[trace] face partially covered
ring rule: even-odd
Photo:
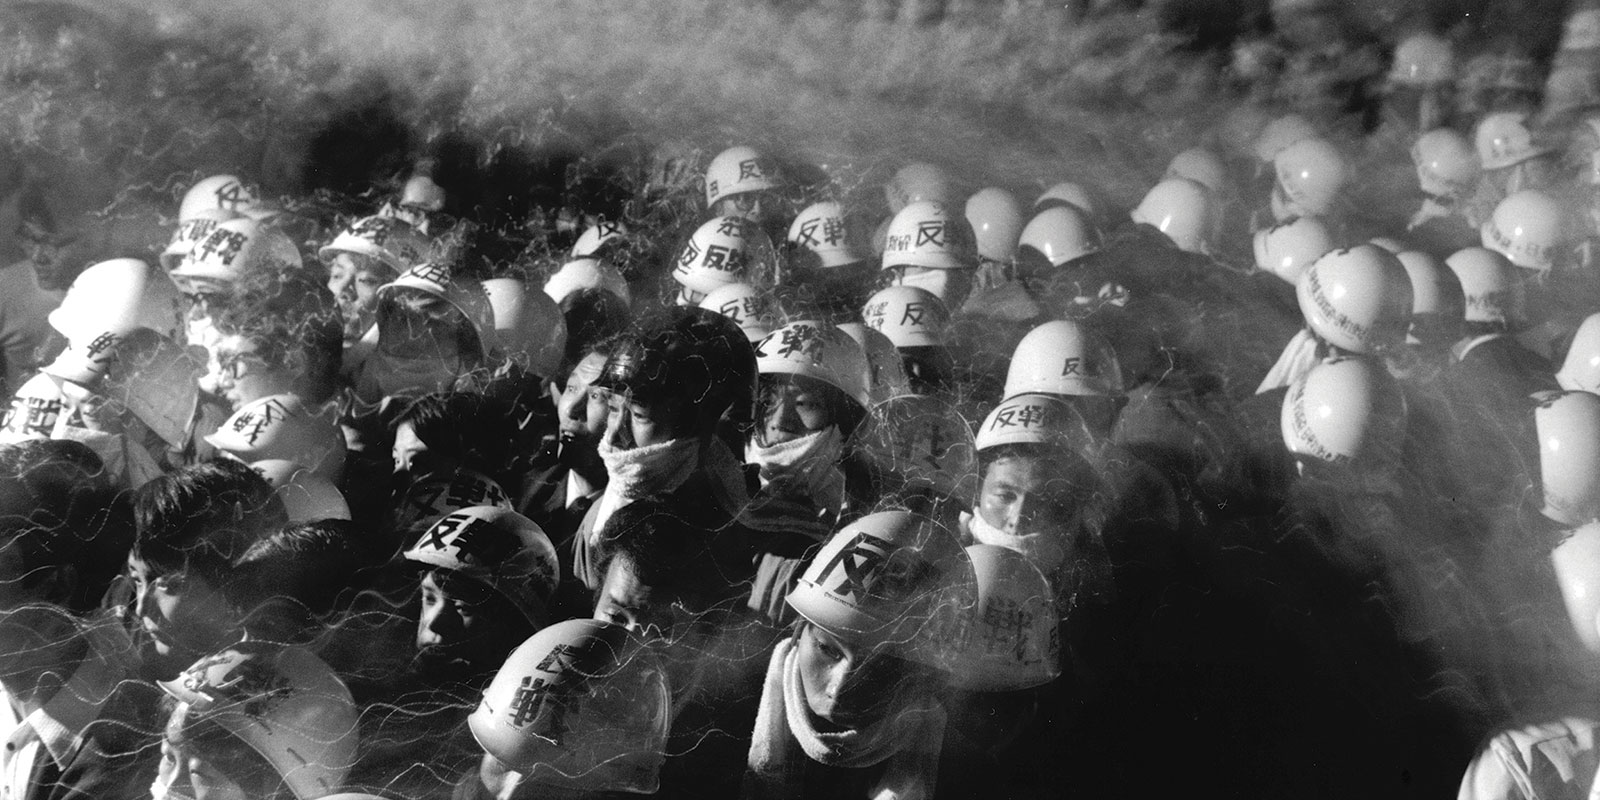
[[[764,376],[762,380],[760,402],[758,413],[761,420],[760,435],[763,444],[772,445],[790,441],[825,429],[836,424],[836,399],[830,395],[838,392],[825,384],[802,377],[778,376]]]

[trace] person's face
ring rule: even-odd
[[[162,758],[158,771],[157,785],[165,787],[165,795],[168,800],[187,798],[191,800],[249,800],[249,796],[244,789],[204,757],[168,740],[163,740],[161,748]]]
[[[833,411],[828,402],[823,388],[800,381],[778,380],[770,383],[763,381],[760,413],[762,421],[761,433],[764,443],[770,445],[786,442],[823,430],[836,423]]]
[[[593,619],[616,623],[645,638],[676,641],[692,627],[695,616],[692,607],[673,592],[662,590],[641,581],[630,558],[615,557],[608,567],[593,613]]]
[[[530,624],[487,586],[472,580],[455,576],[444,570],[431,570],[424,575],[421,584],[421,606],[415,642],[422,672],[436,676],[452,675],[461,678],[481,676],[499,667],[510,651],[532,633]]]
[[[602,388],[591,386],[592,381],[598,378],[606,360],[604,354],[592,353],[579,362],[573,369],[567,379],[565,388],[554,396],[559,432],[564,443],[575,443],[594,448],[605,430],[609,411],[610,392]]]
[[[208,278],[190,277],[181,279],[180,289],[184,296],[188,311],[187,315],[189,320],[212,319],[231,298],[233,291],[233,286],[229,282]]]
[[[236,620],[223,595],[205,579],[195,574],[177,573],[158,573],[148,564],[135,556],[129,556],[128,575],[134,589],[134,609],[141,646],[152,669],[166,677],[174,676],[201,657],[228,643]]]
[[[392,271],[372,258],[352,253],[338,253],[329,264],[328,288],[336,299],[344,321],[344,335],[347,340],[359,339],[376,320],[377,291],[392,275]]]
[[[436,467],[429,455],[429,448],[418,436],[414,425],[410,421],[400,423],[396,428],[392,450],[393,472],[397,475],[403,475],[416,478],[426,474]]]
[[[863,727],[880,719],[894,707],[908,677],[903,672],[904,663],[868,646],[834,635],[814,625],[806,624],[797,643],[796,657],[806,703],[813,714],[834,725],[846,728]]]
[[[762,222],[764,211],[773,205],[762,192],[742,192],[742,193],[722,198],[713,205],[712,212],[714,216],[739,216],[754,222]]]
[[[614,435],[613,441],[620,450],[666,443],[677,438],[679,433],[674,424],[675,418],[671,404],[665,401],[647,402],[626,395],[611,393],[607,399],[609,411],[605,429]]]
[[[1068,467],[1050,459],[1010,456],[998,460],[991,464],[984,475],[978,510],[989,525],[1004,532],[1018,536],[1051,531],[1064,533],[1072,518],[1072,482]]]
[[[215,393],[228,401],[235,410],[254,400],[273,395],[294,392],[295,376],[291,370],[270,363],[258,354],[255,342],[237,335],[228,335],[222,337],[210,351],[207,380],[215,387]]]

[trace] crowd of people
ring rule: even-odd
[[[1173,795],[1566,798],[1600,791],[1600,65],[1600,6],[1574,10],[1547,71],[1517,53],[1483,52],[1459,70],[1450,38],[1415,33],[1395,46],[1374,133],[1356,143],[1294,109],[1245,101],[1214,130],[1199,132],[1129,213],[1086,182],[967,187],[938,163],[904,163],[882,185],[842,187],[818,167],[743,144],[705,151],[677,142],[643,154],[618,213],[541,214],[539,245],[514,258],[419,158],[400,191],[353,215],[318,213],[224,173],[185,186],[166,248],[94,263],[52,292],[26,259],[1,271],[6,408],[0,448],[0,798],[518,798],[646,794],[690,798],[931,798]],[[1415,174],[1409,216],[1358,207],[1362,181]]]

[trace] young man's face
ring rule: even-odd
[[[431,678],[453,678],[464,682],[491,674],[499,668],[508,654],[534,632],[532,624],[488,586],[445,570],[435,569],[424,574],[421,583],[421,605],[415,642],[419,672]]]
[[[136,556],[129,556],[128,576],[134,586],[135,635],[151,673],[164,677],[174,677],[201,657],[229,643],[236,626],[236,615],[219,590],[197,574],[180,572],[162,573]]]
[[[675,423],[681,415],[675,403],[666,399],[647,401],[628,395],[611,393],[607,399],[609,411],[606,424],[606,430],[620,450],[666,443],[679,437],[682,432]]]
[[[344,321],[344,337],[348,341],[359,339],[376,322],[377,289],[394,277],[393,271],[383,264],[367,256],[349,253],[338,253],[328,264],[329,271],[328,288],[336,299]]]
[[[597,353],[591,353],[579,362],[572,370],[562,391],[553,395],[557,413],[559,432],[564,444],[575,444],[591,450],[597,446],[605,429],[610,410],[609,405],[610,391],[590,385],[599,377],[607,356]]]
[[[183,797],[192,800],[250,800],[250,796],[243,788],[208,759],[168,740],[163,740],[161,748],[162,758],[152,790],[152,800],[178,800]]]
[[[833,411],[827,400],[824,387],[803,381],[778,379],[770,383],[763,379],[760,413],[762,423],[761,432],[763,443],[771,445],[787,442],[823,430],[837,423]]]
[[[1053,459],[1008,455],[993,462],[984,474],[978,511],[989,526],[1016,536],[1048,532],[1064,534],[1073,517],[1073,485],[1070,467]]]
[[[894,709],[911,676],[904,674],[904,662],[891,657],[874,647],[832,634],[812,624],[805,624],[796,644],[796,655],[804,696],[811,712],[829,723],[846,728],[860,728],[875,722]]]

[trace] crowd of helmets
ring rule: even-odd
[[[205,177],[186,190],[166,249],[89,265],[59,298],[0,425],[0,797],[361,798],[607,796],[872,798],[1118,796],[1211,790],[1241,796],[1588,797],[1600,762],[1600,63],[1600,7],[1569,17],[1547,83],[1458,83],[1450,41],[1418,33],[1395,48],[1378,133],[1352,144],[1292,110],[1247,104],[1180,153],[1130,213],[1079,181],[1023,196],[1013,187],[966,187],[937,163],[902,163],[866,205],[759,148],[732,145],[703,163],[663,150],[624,218],[584,217],[552,269],[481,278],[463,262],[474,228],[424,169],[364,215],[308,242],[302,220],[234,174]],[[1412,215],[1389,219],[1356,205],[1364,179],[1415,173]],[[46,294],[13,270],[6,292]]]

